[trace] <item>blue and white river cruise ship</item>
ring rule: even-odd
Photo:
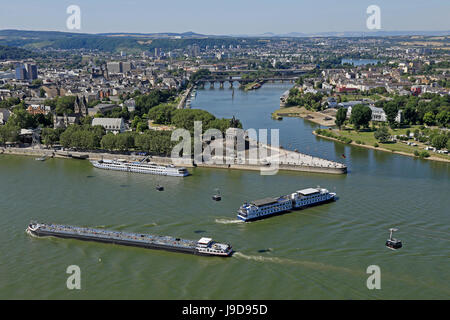
[[[291,194],[275,198],[267,198],[243,204],[238,211],[237,217],[245,222],[249,221],[261,219],[292,210],[320,204],[335,200],[336,193],[329,192],[327,189],[321,188],[309,188],[297,191]]]

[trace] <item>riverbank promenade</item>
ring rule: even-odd
[[[223,161],[223,164],[207,163],[196,164],[192,161],[183,161],[182,166],[189,167],[199,167],[229,169],[248,170],[260,170],[272,165],[278,161],[278,169],[289,171],[296,171],[337,174],[343,174],[347,173],[347,168],[344,164],[293,151],[273,147],[266,145],[260,145],[259,147],[265,148],[268,155],[263,161],[257,160],[251,161],[247,150],[245,159],[236,158],[231,161]],[[130,154],[111,153],[103,152],[63,151],[51,149],[39,148],[21,148],[9,147],[7,148],[0,148],[0,154],[11,155],[17,155],[52,158],[87,158],[91,160],[110,159],[123,159],[131,161],[139,161],[144,160],[145,156]],[[169,164],[173,163],[170,157],[151,156],[150,161],[159,164]]]

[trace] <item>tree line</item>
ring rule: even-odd
[[[391,100],[381,100],[376,102],[375,106],[383,109],[386,113],[387,121],[391,127],[399,126],[395,119],[400,109],[402,112],[402,123],[408,125],[420,125],[425,124],[430,126],[437,125],[444,127],[448,127],[450,124],[450,95],[440,96],[439,94],[425,93],[419,97],[415,96],[396,96]]]
[[[324,96],[321,92],[315,94],[309,92],[304,94],[300,92],[297,88],[292,88],[289,92],[288,98],[286,102],[286,106],[295,106],[304,107],[309,110],[319,111],[322,110],[322,106],[321,102]]]
[[[194,121],[201,121],[203,131],[214,128],[219,130],[224,133],[228,128],[233,127],[242,128],[242,125],[240,121],[236,119],[217,118],[207,111],[199,109],[178,109],[174,106],[169,104],[163,104],[149,110],[148,119],[153,120],[155,124],[167,125],[171,125],[177,128],[183,128],[192,132],[194,129]]]
[[[51,146],[58,143],[65,148],[73,148],[79,150],[84,150],[88,151],[93,150],[118,151],[122,152],[132,150],[146,152],[159,155],[169,155],[175,143],[171,141],[171,132],[163,131],[153,131],[149,130],[143,133],[135,132],[127,132],[115,134],[111,133],[106,133],[105,129],[101,126],[93,126],[86,124],[84,125],[71,125],[66,130],[60,129],[44,128],[41,134],[42,143],[48,146]],[[2,132],[0,129],[0,139]]]

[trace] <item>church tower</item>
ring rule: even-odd
[[[86,117],[88,115],[88,111],[87,102],[85,97],[84,95],[80,101],[80,110],[81,116]]]
[[[74,111],[75,115],[79,115],[80,113],[80,104],[79,106],[80,102],[79,97],[77,96],[74,103]]]

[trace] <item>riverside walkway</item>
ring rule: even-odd
[[[194,164],[192,159],[179,164],[174,162],[176,166],[213,168],[247,170],[260,170],[267,168],[269,164],[274,164],[277,160],[279,170],[322,173],[337,174],[347,174],[347,168],[344,164],[293,151],[273,147],[268,145],[260,144],[258,148],[265,148],[267,156],[263,159],[251,159],[248,150],[246,150],[244,159],[237,157],[230,159],[221,156],[222,161],[214,161],[207,163]],[[62,158],[66,159],[83,155],[87,155],[90,160],[95,160],[108,159],[112,160],[117,159],[124,159],[132,161],[138,161],[143,160],[146,156],[101,152],[88,152],[68,151],[70,157],[52,149],[38,148],[17,148],[9,147],[7,148],[0,148],[0,154],[23,155],[27,156],[55,158]],[[170,157],[151,156],[150,161],[159,164],[167,165],[174,163]]]

